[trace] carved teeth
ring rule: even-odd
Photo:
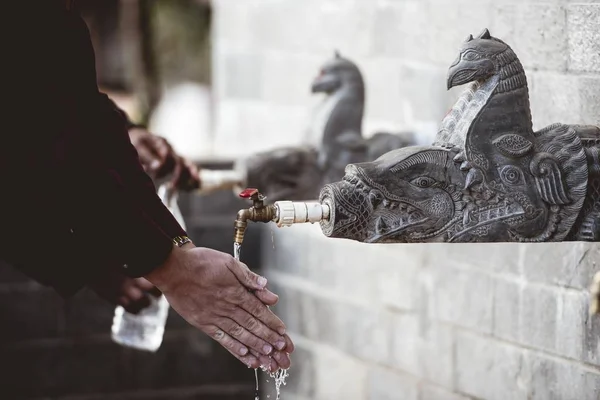
[[[388,228],[387,224],[385,222],[382,217],[379,217],[376,223],[376,232],[380,234],[387,232]]]
[[[378,192],[372,191],[369,194],[369,199],[371,203],[374,208],[378,206],[379,205],[381,201],[381,197]]]
[[[397,208],[399,205],[399,204],[395,202],[391,202],[389,206],[389,209],[393,210]]]
[[[383,206],[387,208],[388,207],[390,206],[391,202],[385,199],[383,201]]]
[[[464,171],[467,170],[468,170],[472,167],[472,163],[468,162],[469,161],[465,161],[460,165],[460,169]]]

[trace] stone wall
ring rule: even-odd
[[[365,76],[367,91],[365,135],[380,129],[396,130],[413,129],[427,142],[461,89],[446,92],[446,69],[456,57],[458,48],[469,33],[478,34],[484,27],[511,45],[527,69],[535,128],[540,128],[554,122],[577,123],[600,123],[600,3],[595,0],[477,0],[213,0],[213,78],[215,106],[215,155],[232,156],[302,140],[316,97],[310,96],[310,84],[321,64],[332,56],[335,48],[359,64]]]
[[[587,316],[589,297],[587,288],[600,260],[600,248],[597,244],[369,245],[324,238],[316,226],[300,226],[285,230],[263,227],[263,266],[281,299],[278,308],[298,345],[289,383],[284,389],[285,399],[370,400],[560,399],[589,400],[600,398],[600,319]],[[216,153],[232,156],[301,141],[315,100],[309,93],[310,81],[336,48],[359,64],[364,72],[367,88],[365,131],[415,129],[427,143],[458,92],[445,92],[446,71],[463,39],[486,28],[513,46],[527,70],[535,129],[555,122],[600,124],[600,4],[596,1],[542,0],[498,1],[436,0],[215,0],[213,48],[216,121]]]
[[[274,290],[281,296],[277,311],[287,324],[299,348],[295,356],[289,384],[283,389],[287,399],[392,400],[464,400],[469,399],[510,400],[597,400],[600,395],[600,317],[588,317],[589,293],[587,289],[600,259],[600,245],[585,243],[535,244],[421,244],[373,245],[323,237],[317,225],[263,230],[263,266]]]

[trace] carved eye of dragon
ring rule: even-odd
[[[500,168],[500,176],[502,181],[506,184],[512,186],[518,185],[522,185],[524,182],[523,174],[521,170],[517,167],[511,165],[507,165]]]

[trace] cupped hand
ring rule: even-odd
[[[162,137],[153,134],[142,128],[135,127],[129,130],[130,139],[137,151],[139,159],[147,174],[154,179],[157,180],[170,176],[169,188],[187,191],[196,189],[200,186],[198,169],[193,163],[185,159],[177,154],[167,140]]]
[[[289,355],[294,349],[293,344],[287,335],[285,325],[267,306],[276,304],[278,296],[266,289],[266,279],[253,273],[243,264],[228,254],[205,248],[197,248],[192,245],[187,245],[181,248],[175,248],[165,263],[147,275],[147,279],[157,286],[167,298],[172,308],[191,324],[212,337],[237,358],[250,367],[257,368],[262,365],[272,370],[290,367]]]

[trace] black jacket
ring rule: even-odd
[[[172,249],[172,239],[185,233],[156,195],[154,184],[141,167],[136,150],[129,141],[127,117],[97,88],[94,55],[87,27],[76,11],[64,8],[65,1],[47,0],[6,1],[2,15],[1,41],[3,54],[0,64],[3,102],[0,123],[0,179],[4,185],[0,199],[0,257],[42,283],[53,286],[64,295],[70,295],[107,268],[118,268],[132,277],[145,275],[164,261]]]

